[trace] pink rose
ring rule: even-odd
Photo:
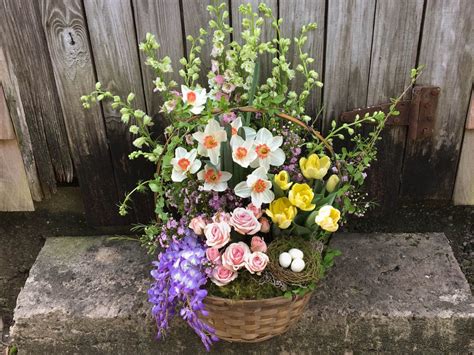
[[[254,252],[261,252],[265,253],[267,250],[267,246],[263,238],[257,236],[253,236],[251,240],[251,251]]]
[[[211,281],[215,283],[216,285],[220,286],[224,286],[231,282],[232,281],[237,277],[238,273],[235,271],[230,270],[221,265],[217,265],[212,271],[211,276]]]
[[[267,265],[269,259],[267,255],[265,253],[256,251],[257,252],[250,253],[246,261],[245,266],[250,273],[260,275]]]
[[[213,247],[206,249],[206,256],[209,261],[214,264],[221,264],[221,255],[218,249],[219,248]]]
[[[229,223],[231,218],[230,214],[225,212],[218,212],[212,217],[212,221],[215,222],[224,222]]]
[[[189,225],[189,229],[190,227],[194,232],[197,235],[202,235],[204,231],[204,227],[206,226],[206,221],[203,216],[199,216],[192,219]]]
[[[258,207],[257,208],[254,204],[250,203],[247,207],[248,210],[252,211],[257,219],[259,219],[263,214],[262,209]]]
[[[229,225],[225,222],[216,222],[208,224],[204,227],[204,233],[206,237],[206,242],[207,246],[212,247],[220,248],[224,246],[229,242],[231,229]]]
[[[247,234],[251,235],[255,234],[260,231],[261,225],[255,216],[253,212],[247,209],[243,208],[236,208],[232,213],[231,218],[229,223],[233,226],[238,233],[245,235]]]
[[[237,243],[233,243],[228,246],[224,252],[222,256],[222,265],[234,271],[238,270],[244,266],[246,262],[246,260],[250,254],[250,250],[248,246],[243,242],[239,242]]]
[[[268,233],[270,230],[270,224],[269,220],[265,217],[261,217],[259,220],[260,224],[261,222],[261,227],[260,231],[263,233]]]

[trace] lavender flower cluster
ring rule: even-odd
[[[185,236],[181,239],[173,240],[165,250],[158,255],[158,261],[153,262],[155,269],[150,272],[155,280],[148,292],[149,302],[153,304],[152,313],[156,321],[158,329],[157,337],[161,339],[169,328],[169,323],[179,309],[179,314],[198,335],[208,351],[212,343],[218,340],[214,333],[214,329],[200,319],[199,315],[207,316],[207,312],[204,308],[203,300],[207,295],[207,291],[203,287],[207,281],[206,266],[207,261],[204,247],[192,230],[186,228],[184,232]]]
[[[184,214],[178,221],[174,217],[170,217],[166,224],[162,225],[160,234],[157,236],[155,244],[159,244],[163,248],[168,248],[171,243],[177,242],[177,240],[183,238],[186,234],[186,230],[189,223],[188,216]]]
[[[288,158],[283,165],[274,171],[270,171],[273,173],[277,173],[282,170],[284,170],[288,172],[290,176],[290,180],[296,182],[300,183],[304,181],[304,178],[299,168],[298,164],[302,151],[301,147],[304,143],[304,140],[296,133],[291,130],[286,126],[283,126],[279,132],[283,137],[283,144],[281,147],[285,153],[286,157]]]

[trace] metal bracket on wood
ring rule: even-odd
[[[408,126],[408,134],[411,140],[421,140],[432,136],[436,120],[436,116],[439,97],[440,92],[440,88],[435,86],[424,86],[420,85],[413,88],[410,100],[403,100],[397,105],[397,109],[401,113],[397,116],[392,116],[387,119],[386,125],[403,126]],[[362,116],[368,113],[371,114],[377,111],[389,112],[390,102],[378,105],[372,106],[342,113],[339,121],[349,123],[355,120],[356,115]]]

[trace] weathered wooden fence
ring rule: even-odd
[[[117,203],[139,178],[151,173],[153,167],[128,161],[127,156],[131,149],[130,138],[117,113],[104,104],[84,112],[79,101],[81,95],[90,91],[97,80],[122,96],[135,91],[137,104],[158,119],[160,101],[152,91],[152,73],[143,65],[143,58],[136,48],[147,32],[155,33],[161,44],[160,52],[169,55],[175,62],[186,53],[185,35],[197,33],[200,27],[208,27],[207,0],[1,0],[2,64],[6,69],[2,82],[10,113],[19,141],[33,199],[40,200],[54,193],[58,183],[69,182],[76,176],[80,184],[90,222],[101,225],[128,223],[144,215],[150,217],[151,203],[148,197],[135,201],[137,213],[128,219],[117,216]],[[321,126],[324,131],[329,121],[346,111],[384,102],[401,91],[408,82],[409,69],[423,63],[427,68],[418,83],[441,87],[441,93],[433,136],[417,141],[408,140],[406,125],[393,125],[384,134],[379,162],[372,169],[371,188],[390,207],[399,196],[411,199],[451,199],[457,167],[473,78],[473,34],[474,0],[266,0],[267,5],[285,21],[283,35],[293,38],[301,25],[311,21],[319,23],[316,35],[307,45],[310,53],[316,58],[315,69],[321,74],[325,87],[312,96],[309,111],[313,114],[324,106]],[[225,0],[229,7],[236,40],[240,29],[239,5],[250,1],[238,0]],[[271,58],[262,58],[263,72],[268,71]],[[266,39],[272,30],[268,26],[263,34]],[[209,68],[209,59],[205,54],[204,66]],[[203,47],[203,53],[209,53],[209,45]]]

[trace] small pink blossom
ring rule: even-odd
[[[260,224],[261,222],[261,227],[260,231],[263,233],[268,233],[270,230],[270,224],[269,220],[265,217],[261,217],[259,220]]]
[[[250,273],[260,275],[267,265],[269,260],[268,256],[265,253],[256,251],[258,252],[254,252],[249,255],[246,261],[245,266]]]
[[[217,285],[218,286],[224,286],[228,284],[232,281],[237,277],[238,273],[235,271],[230,270],[221,265],[218,265],[212,270],[211,275],[211,281]]]
[[[248,210],[252,211],[257,219],[258,219],[263,216],[263,212],[261,208],[257,207],[252,203],[250,203],[247,207]]]
[[[218,212],[212,217],[212,221],[215,222],[224,222],[229,223],[231,218],[231,216],[229,213],[223,212]]]
[[[206,225],[204,229],[204,233],[206,237],[206,242],[207,246],[212,247],[220,248],[224,246],[229,242],[231,229],[228,223],[222,222],[215,223],[215,222]]]
[[[228,113],[224,113],[223,116],[222,121],[225,123],[229,124],[233,122],[237,117],[235,113],[233,112],[226,112]]]
[[[255,234],[260,231],[261,227],[260,223],[255,216],[253,212],[247,209],[238,207],[234,210],[231,215],[230,225],[239,233],[245,235],[251,235]]]
[[[215,98],[218,102],[219,101],[223,98],[227,101],[229,101],[229,95],[226,94],[220,91],[219,91],[215,93]]]
[[[220,86],[224,84],[225,80],[223,76],[221,75],[216,75],[214,78],[215,83]]]
[[[207,223],[203,216],[199,216],[194,218],[190,221],[189,228],[191,228],[193,230],[196,235],[201,235],[204,233],[204,229]]]
[[[221,253],[220,253],[218,248],[214,247],[212,247],[206,249],[206,256],[208,260],[212,263],[216,265],[221,264]]]
[[[216,60],[211,60],[211,71],[214,73],[218,72],[219,68],[219,62]]]
[[[248,246],[243,242],[239,242],[237,243],[233,243],[228,246],[224,252],[222,256],[222,265],[232,270],[237,271],[245,265],[247,259],[250,254],[250,250]]]
[[[267,246],[265,242],[262,238],[258,236],[254,236],[251,240],[251,251],[254,252],[261,252],[265,253],[267,250]]]

